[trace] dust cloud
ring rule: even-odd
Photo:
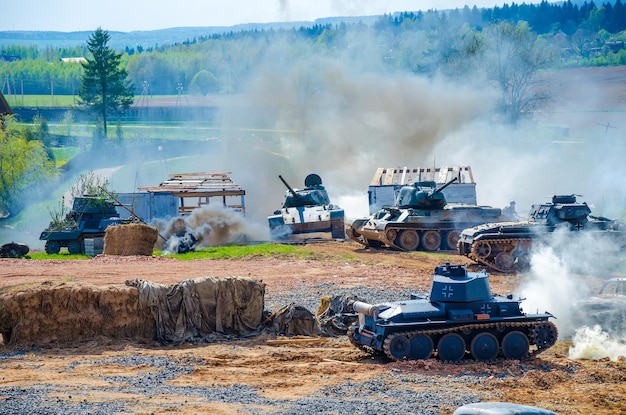
[[[246,243],[269,240],[269,232],[266,227],[262,227],[249,222],[241,213],[233,209],[227,209],[219,205],[213,205],[209,204],[193,210],[188,216],[165,219],[155,219],[152,224],[158,228],[160,237],[157,241],[156,249],[169,253],[185,252],[195,248],[233,243]]]
[[[614,240],[600,238],[584,232],[577,233],[575,237],[568,230],[558,230],[534,243],[531,255],[531,267],[519,289],[520,296],[525,299],[522,304],[526,313],[549,312],[557,318],[553,321],[558,327],[560,339],[572,339],[573,345],[570,351],[570,358],[592,359],[609,357],[613,360],[619,356],[626,356],[626,334],[620,329],[608,330],[614,323],[609,316],[600,318],[600,326],[596,326],[588,314],[591,310],[583,307],[584,302],[594,295],[603,281],[615,276],[614,271],[619,268],[623,257]]]

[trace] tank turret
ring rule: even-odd
[[[300,190],[293,189],[280,174],[279,178],[288,189],[284,199],[283,208],[329,205],[330,201],[328,194],[322,183],[320,176],[313,174],[309,174],[305,180],[305,188]]]
[[[447,203],[444,195],[442,191],[457,180],[456,177],[451,180],[439,188],[436,188],[436,183],[433,181],[427,181],[417,182],[410,186],[405,186],[400,189],[396,202],[396,207],[403,209],[411,208],[414,209],[424,209],[429,210],[442,209]]]
[[[468,272],[464,266],[447,263],[435,268],[429,299],[413,295],[410,300],[383,303],[375,305],[357,301],[352,304],[354,311],[359,314],[359,320],[349,328],[348,336],[353,345],[371,354],[383,353],[393,360],[427,359],[434,356],[444,361],[456,362],[466,359],[481,361],[493,361],[497,359],[521,359],[536,355],[555,344],[558,334],[556,326],[547,320],[553,317],[551,313],[525,314],[521,307],[521,299],[514,300],[512,294],[504,297],[491,294],[487,272]]]
[[[338,206],[331,204],[330,199],[319,175],[310,173],[304,180],[304,189],[293,189],[282,176],[278,176],[287,189],[282,207],[282,209],[275,211],[268,219],[272,239],[283,239],[295,234],[325,233],[330,232],[333,238],[345,238],[344,211]]]
[[[626,243],[623,221],[610,219],[591,215],[591,208],[584,202],[577,202],[577,195],[554,195],[550,202],[532,205],[528,220],[524,221],[491,223],[468,228],[461,233],[457,247],[459,253],[496,271],[507,272],[524,271],[530,266],[530,251],[534,240],[544,237],[558,229],[566,229],[571,231],[592,232],[593,236],[610,238],[622,245]]]

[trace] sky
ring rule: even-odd
[[[88,2],[81,0],[21,0],[12,2],[9,7],[3,7],[0,31],[59,31],[63,32],[84,31],[92,31],[99,27],[108,31],[129,31],[162,29],[176,27],[232,26],[237,24],[300,21],[311,21],[318,18],[342,16],[359,16],[378,15],[400,11],[411,11],[435,9],[463,8],[466,4],[470,7],[492,7],[512,2],[500,2],[493,0],[308,0],[176,0],[155,0],[145,1],[111,0],[104,2]],[[7,4],[10,0],[1,0]]]

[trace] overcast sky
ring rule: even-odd
[[[21,30],[52,31],[93,31],[98,27],[110,31],[119,31],[150,30],[177,27],[230,26],[242,23],[258,23],[312,20],[323,17],[376,15],[401,11],[412,11],[434,9],[461,8],[465,6],[491,7],[512,1],[503,2],[492,0],[278,0],[111,0],[102,1],[68,0],[21,0],[17,1],[1,0],[4,5],[0,22],[0,31]]]

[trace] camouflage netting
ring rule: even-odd
[[[118,255],[122,256],[139,255],[149,256],[152,255],[155,244],[159,236],[158,229],[154,227],[142,224],[127,224],[123,225],[118,225],[107,228],[104,240],[104,255]]]
[[[0,332],[5,343],[38,346],[82,341],[102,336],[114,339],[153,339],[155,330],[149,314],[140,312],[137,291],[129,287],[119,286],[100,287],[80,282],[66,282],[55,281],[31,285],[27,285],[3,290],[0,294]]]
[[[156,338],[163,344],[176,344],[186,341],[196,341],[205,339],[212,333],[244,335],[260,330],[264,307],[265,283],[248,278],[215,278],[209,277],[186,280],[172,286],[167,286],[137,279],[127,281],[126,284],[137,288],[139,292],[139,300],[142,307],[150,310],[156,322]]]
[[[81,282],[50,282],[20,287],[13,287],[0,291],[0,333],[5,344],[36,346],[55,345],[91,340],[100,337],[138,341],[158,340],[165,344],[176,344],[186,341],[202,340],[212,333],[243,335],[260,330],[263,315],[265,284],[246,278],[205,278],[183,281],[171,287],[140,280],[127,281],[127,286],[111,286],[101,287]]]

